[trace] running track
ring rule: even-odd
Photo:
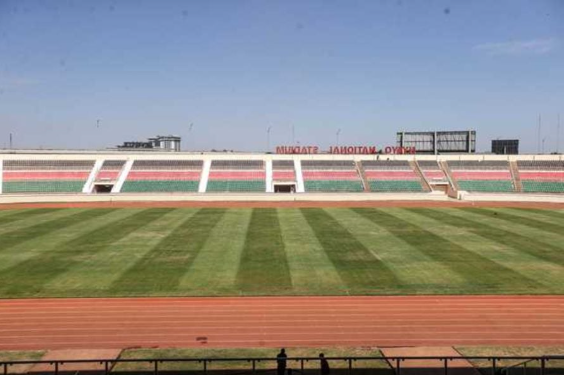
[[[464,345],[523,345],[527,346],[548,345],[563,346],[563,296],[416,296],[412,297],[262,297],[220,298],[152,298],[0,300],[0,350],[58,349],[71,348],[195,347],[360,346],[441,346]]]

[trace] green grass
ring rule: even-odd
[[[149,290],[157,292],[167,292],[176,289],[179,284],[180,280],[199,254],[211,232],[224,213],[224,210],[212,209],[203,209],[189,216],[182,224],[172,231],[131,266],[110,286],[114,293],[135,294],[143,294]],[[139,275],[144,275],[143,280]]]
[[[248,295],[348,295],[431,294],[563,294],[563,210],[550,210],[461,208],[439,209],[411,208],[263,209],[171,208],[125,209],[41,209],[0,211],[0,298],[39,297],[130,296],[185,295],[189,296]]]
[[[32,361],[41,360],[43,355],[45,354],[45,351],[0,351],[0,361]],[[34,364],[19,364],[7,367],[8,374],[26,374],[30,371]]]
[[[265,372],[269,370],[274,370],[276,366],[275,357],[280,349],[266,348],[242,348],[236,349],[194,348],[192,349],[138,349],[126,350],[121,354],[120,359],[183,358],[244,358],[248,357],[259,358],[274,358],[273,360],[258,362],[256,366],[256,370],[275,375],[275,371]],[[335,347],[331,348],[287,348],[287,357],[318,357],[319,353],[323,353],[328,357],[343,357],[347,356],[370,357],[382,357],[380,350],[376,348],[348,348]],[[385,360],[361,360],[353,363],[353,370],[358,374],[388,374],[394,374]],[[237,371],[240,375],[247,372],[251,374],[252,363],[245,361],[236,361],[232,362],[216,362],[208,363],[207,370],[216,373],[229,371]],[[203,363],[161,363],[160,369],[168,371],[198,372],[202,373]],[[113,368],[113,372],[141,372],[152,371],[153,367],[149,364],[143,363],[121,363]],[[347,373],[349,363],[340,359],[329,363],[334,373]],[[319,361],[314,361],[304,362],[305,373],[319,375]],[[292,369],[299,370],[301,366],[299,362],[289,360],[287,366]]]
[[[293,292],[287,259],[276,209],[263,209],[253,211],[247,231],[236,280],[236,287],[244,293],[275,293],[284,291]]]
[[[206,348],[161,348],[159,349],[126,349],[120,355],[120,359],[153,359],[157,358],[178,359],[201,358],[215,359],[219,358],[269,358],[269,360],[257,362],[256,369],[259,373],[268,374],[275,374],[275,356],[280,350],[276,348],[240,348],[228,349]],[[479,346],[454,347],[463,356],[481,357],[500,356],[533,356],[564,355],[564,348],[540,346],[535,347]],[[380,349],[373,347],[341,347],[303,348],[287,349],[288,357],[317,357],[319,353],[324,353],[327,358],[334,357],[383,357]],[[252,364],[246,360],[225,362],[207,362],[207,371],[214,374],[236,374],[251,373]],[[361,375],[380,374],[396,374],[384,360],[362,360],[353,362],[352,373]],[[194,362],[161,362],[158,370],[170,373],[203,373],[203,363]],[[143,362],[117,363],[112,369],[112,373],[153,373],[153,364]],[[0,351],[0,361],[23,360],[40,360],[44,353],[43,351]],[[330,365],[333,373],[348,375],[348,362],[340,360],[330,360]],[[492,361],[480,360],[469,360],[483,374],[492,375]],[[563,374],[564,362],[553,360],[546,363],[547,373],[554,374]],[[305,373],[319,375],[319,361],[305,361],[304,366]],[[528,362],[526,366],[526,374],[538,374],[540,362]],[[9,373],[27,373],[32,365],[17,365],[9,368]],[[519,360],[503,360],[497,362],[498,369],[520,364]],[[301,367],[300,362],[289,360],[287,367],[298,371]],[[521,365],[509,374],[523,374],[523,366]]]
[[[463,356],[506,356],[529,357],[548,356],[555,355],[559,356],[564,355],[564,347],[549,347],[545,346],[529,347],[486,346],[469,346],[467,347],[458,347],[454,348]],[[502,360],[497,363],[498,368],[503,368],[515,366],[513,369],[509,370],[508,374],[512,375],[516,375],[524,374],[524,368],[523,363],[525,362],[526,374],[539,374],[540,361],[536,361]],[[546,362],[547,374],[563,374],[564,361],[560,360],[552,360]],[[470,360],[471,363],[480,370],[481,374],[486,375],[492,374],[491,362],[480,360]]]

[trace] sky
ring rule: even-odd
[[[0,0],[0,147],[7,147],[10,132],[16,148],[106,148],[131,140],[142,140],[159,134],[181,135],[183,150],[218,150],[261,151],[283,144],[317,145],[324,148],[336,144],[338,129],[340,145],[394,146],[397,131],[477,130],[477,151],[489,151],[491,139],[520,139],[520,152],[531,153],[543,146],[547,152],[563,150],[563,109],[564,81],[563,0],[358,1],[354,0],[294,0],[90,1],[54,1]],[[537,125],[541,114],[542,142],[537,142]]]

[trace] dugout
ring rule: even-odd
[[[113,188],[114,184],[102,183],[96,183],[93,187],[93,192],[99,194],[99,193],[106,194],[111,193]]]
[[[273,189],[274,193],[295,193],[296,191],[296,184],[294,183],[274,183],[273,185]]]

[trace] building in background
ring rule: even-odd
[[[519,140],[502,140],[498,139],[496,140],[492,140],[492,147],[491,152],[494,154],[511,154],[515,155],[519,154]]]
[[[471,130],[465,131],[448,131],[408,132],[397,132],[397,146],[403,148],[415,148],[416,154],[429,154],[464,153],[476,153],[476,131]]]
[[[181,137],[177,136],[170,135],[166,136],[162,136],[158,135],[158,136],[152,138],[148,138],[147,142],[131,141],[125,142],[121,145],[117,146],[118,149],[123,150],[145,150],[162,151],[166,151],[179,152],[181,149]]]

